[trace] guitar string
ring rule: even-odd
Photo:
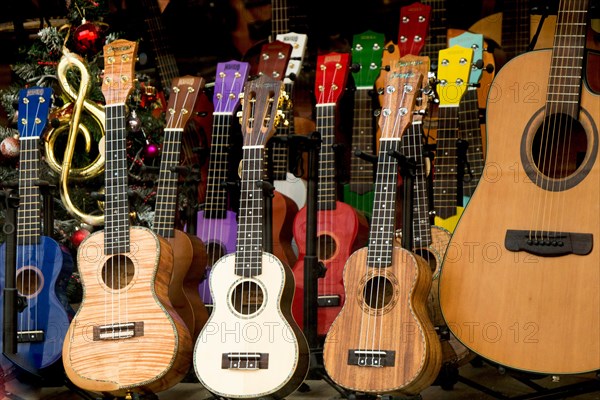
[[[38,293],[44,283],[42,279],[38,280],[37,274],[39,270],[39,266],[43,267],[42,255],[38,248],[39,243],[35,241],[35,237],[40,237],[41,232],[39,231],[40,225],[36,222],[34,231],[30,233],[31,248],[34,253],[34,259],[36,260],[34,274],[28,274],[29,284],[31,289],[31,279],[35,280],[34,285],[35,293],[33,305],[35,310],[34,313],[33,329],[38,331],[39,314],[38,299],[39,301]],[[33,155],[28,159],[35,160],[32,164],[35,167],[30,170],[30,182],[39,179],[38,146],[38,140],[32,140],[33,148]],[[41,132],[38,132],[38,128],[39,124],[37,122],[40,116],[40,106],[45,99],[41,97],[37,101],[36,116],[34,126],[30,129],[34,130],[33,137],[39,138]],[[35,181],[36,189],[32,186],[31,189],[34,196],[36,215],[38,215],[37,211],[40,211],[40,196],[39,183]]]

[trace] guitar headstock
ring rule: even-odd
[[[104,61],[104,75],[102,85],[102,91],[105,97],[106,105],[125,103],[130,92],[133,88],[134,76],[134,68],[137,56],[138,43],[122,39],[118,39],[103,47]]]
[[[383,97],[384,99],[381,114],[379,120],[379,124],[381,131],[381,138],[393,139],[400,139],[403,133],[412,120],[412,115],[414,111],[416,99],[420,94],[423,78],[422,72],[417,68],[409,63],[404,63],[403,65],[389,71]]]
[[[258,75],[265,75],[283,81],[288,65],[292,51],[292,45],[278,40],[264,44],[261,48],[261,53],[257,69]]]
[[[474,84],[478,83],[482,76],[483,70],[483,54],[484,42],[483,35],[469,32],[465,32],[449,39],[449,45],[452,46],[456,45],[473,49],[473,58],[469,80],[468,84]],[[476,67],[478,63],[482,67]]]
[[[349,71],[350,53],[345,53],[333,52],[317,56],[317,63],[315,79],[315,86],[316,100],[317,104],[334,104],[338,102],[346,86]]]
[[[20,138],[39,138],[47,123],[50,107],[52,103],[52,94],[53,92],[51,88],[37,87],[32,87],[19,90],[18,115],[18,129]]]
[[[241,123],[244,146],[255,146],[264,145],[267,141],[274,133],[276,126],[281,122],[282,114],[281,109],[285,96],[283,89],[283,82],[267,76],[263,75],[258,78],[247,82],[245,87],[242,104],[242,112]]]
[[[288,32],[290,33],[278,34],[276,37],[277,40],[290,44],[292,48],[290,57],[285,74],[284,83],[288,83],[298,76],[301,70],[304,60],[307,44],[307,35],[293,32]]]
[[[383,55],[385,36],[383,33],[378,33],[369,30],[353,36],[353,44],[351,52],[353,65],[359,66],[359,69],[353,73],[355,83],[357,87],[373,87],[376,80],[380,73],[381,69]]]
[[[197,98],[200,91],[204,88],[205,82],[204,78],[187,75],[186,76],[173,78],[170,88],[170,94],[167,111],[167,129],[184,129],[191,115]]]
[[[423,90],[428,83],[427,77],[430,70],[430,58],[427,56],[418,56],[409,54],[402,57],[392,66],[391,70],[396,71],[408,68],[407,73],[409,70],[422,75],[421,84],[418,88],[421,92],[420,102],[415,103],[414,107],[414,111],[422,111],[426,109],[429,103],[428,99],[422,98],[423,94]]]
[[[250,67],[249,63],[232,60],[232,61],[217,63],[213,99],[214,109],[213,113],[220,113],[233,114],[240,103],[240,96],[243,92],[248,76]]]
[[[428,32],[431,15],[431,6],[418,2],[414,3],[400,8],[400,19],[398,45],[400,49],[400,54],[405,55],[409,54],[418,55],[421,51],[425,44],[425,39]]]
[[[438,59],[437,77],[439,82],[436,87],[436,90],[441,106],[457,106],[466,90],[468,85],[473,57],[473,49],[456,45],[449,48],[444,49],[439,52]]]

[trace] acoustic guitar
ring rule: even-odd
[[[6,272],[5,262],[8,249],[5,242],[0,247],[0,282],[4,295],[0,297],[0,321],[13,320],[16,324],[16,338],[6,337],[4,326],[0,328],[5,335],[4,340],[14,340],[16,344],[16,354],[7,354],[0,356],[0,363],[6,374],[11,366],[9,360],[23,370],[41,376],[60,363],[63,341],[71,319],[74,313],[66,298],[65,287],[73,268],[73,261],[69,252],[61,247],[53,238],[42,235],[39,171],[40,165],[39,140],[47,123],[49,110],[52,103],[52,89],[33,86],[19,91],[18,120],[20,155],[18,178],[19,207],[17,212],[16,231],[16,271],[15,280],[17,293],[23,300],[23,309],[13,310],[15,315],[5,314],[6,298],[11,292],[5,290]],[[5,225],[8,234],[9,225]]]
[[[342,309],[327,333],[323,350],[324,366],[331,379],[341,386],[354,391],[378,394],[397,392],[416,395],[435,380],[441,366],[441,349],[439,340],[428,315],[427,302],[432,280],[431,270],[424,259],[399,245],[395,238],[395,216],[398,179],[398,160],[393,154],[400,152],[401,136],[410,122],[416,95],[421,85],[422,75],[411,68],[404,68],[388,73],[387,98],[382,107],[382,112],[379,122],[382,134],[379,148],[375,186],[375,197],[368,246],[355,251],[346,262],[344,269],[344,284],[346,300]]]
[[[198,289],[203,302],[210,310],[213,303],[209,285],[210,272],[213,266],[224,254],[234,253],[237,235],[237,213],[230,207],[227,187],[224,185],[230,180],[229,167],[229,149],[232,144],[231,138],[233,129],[235,114],[240,104],[240,97],[248,76],[249,66],[247,62],[232,61],[217,63],[213,99],[214,106],[212,139],[209,166],[207,180],[207,191],[206,200],[202,208],[197,215],[197,236],[202,240],[206,247],[208,255],[205,278],[200,284]]]
[[[456,45],[440,51],[438,62],[437,75],[438,82],[436,89],[439,98],[437,126],[436,154],[434,164],[433,191],[434,212],[435,212],[434,224],[443,228],[452,233],[464,209],[462,195],[459,191],[458,170],[457,172],[459,151],[465,149],[460,147],[458,128],[458,119],[459,105],[468,85],[473,57],[473,49]]]
[[[289,267],[272,254],[263,251],[263,190],[258,183],[264,180],[265,152],[265,143],[273,133],[278,121],[283,82],[263,75],[257,79],[248,82],[244,89],[242,125],[244,139],[238,233],[235,253],[223,256],[214,266],[210,278],[210,285],[214,301],[213,310],[195,345],[194,354],[195,371],[202,385],[213,394],[227,398],[253,398],[266,397],[278,399],[283,398],[298,388],[308,372],[308,345],[304,336],[291,315],[291,303],[294,292],[294,277]]]
[[[485,179],[481,179],[453,234],[440,276],[440,303],[444,318],[457,338],[475,352],[494,362],[511,368],[545,374],[572,374],[598,370],[600,366],[600,316],[599,312],[600,250],[600,165],[598,157],[598,113],[600,98],[582,84],[588,0],[560,1],[553,49],[528,52],[509,61],[496,75],[494,85],[504,96],[487,104],[487,153],[485,163]]]
[[[364,213],[368,220],[371,216],[373,201],[374,168],[372,162],[360,157],[356,153],[360,151],[369,154],[375,154],[375,109],[379,107],[375,105],[375,82],[380,72],[385,37],[383,33],[379,33],[372,31],[366,31],[353,36],[352,54],[354,85],[355,83],[351,148],[353,153],[350,159],[350,175],[349,182],[343,186],[343,201]]]
[[[153,229],[156,234],[167,240],[173,249],[173,269],[169,291],[169,298],[173,307],[185,323],[193,339],[197,337],[208,316],[207,310],[200,297],[198,286],[205,277],[205,272],[207,261],[206,247],[198,237],[175,228],[175,218],[178,201],[178,184],[179,174],[177,170],[179,163],[182,139],[185,127],[190,118],[198,95],[204,87],[204,78],[189,76],[174,78],[170,87],[170,93],[167,111],[157,189]]]
[[[179,382],[189,370],[192,352],[192,343],[189,331],[170,303],[168,292],[173,266],[173,252],[168,242],[146,227],[130,226],[127,196],[127,172],[125,102],[133,86],[133,70],[137,49],[137,42],[119,39],[104,46],[104,73],[102,88],[106,103],[105,227],[103,231],[94,232],[83,241],[78,249],[77,263],[84,289],[82,302],[68,329],[63,346],[63,362],[67,376],[73,384],[85,390],[119,396],[130,396],[134,393],[160,392]]]
[[[317,204],[317,256],[327,270],[325,276],[318,281],[318,290],[317,335],[325,336],[331,324],[341,309],[345,298],[342,277],[343,266],[350,254],[365,244],[368,233],[368,223],[366,217],[350,205],[338,200],[336,184],[336,164],[334,148],[336,139],[337,119],[337,106],[346,86],[349,70],[350,54],[333,52],[321,55],[317,59],[315,90],[317,99],[316,112],[316,126],[321,135],[321,145],[319,155],[318,197]],[[294,318],[303,327],[304,315],[304,259],[306,252],[306,241],[307,207],[302,207],[294,220],[293,234],[299,250],[298,260],[293,268],[296,285],[293,307]]]

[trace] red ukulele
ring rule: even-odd
[[[365,217],[348,204],[338,201],[335,176],[336,171],[334,147],[336,128],[336,108],[346,84],[348,75],[350,54],[333,52],[318,57],[317,61],[315,89],[317,102],[316,109],[316,129],[321,135],[322,140],[319,157],[318,201],[317,220],[317,242],[318,258],[324,265],[327,271],[324,277],[318,281],[318,319],[317,334],[324,336],[343,305],[344,299],[344,288],[342,278],[343,267],[350,254],[365,244],[368,236],[368,223]],[[307,210],[304,206],[295,217],[293,234],[299,250],[298,260],[293,269],[296,282],[296,290],[293,306],[293,314],[299,325],[303,327],[304,281],[304,258],[306,251],[306,234]]]

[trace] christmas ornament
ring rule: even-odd
[[[82,21],[82,25],[76,28],[73,34],[74,46],[76,51],[81,54],[96,54],[99,50],[102,39],[102,31],[96,24],[87,22],[84,18]]]
[[[133,132],[139,132],[142,124],[140,119],[135,110],[132,110],[132,111],[128,119],[128,121],[129,129]]]
[[[9,136],[4,139],[0,144],[0,152],[5,158],[10,159],[17,157],[19,154],[19,149],[20,147],[18,138],[13,136]]]
[[[70,240],[74,247],[78,248],[81,243],[90,233],[91,232],[86,229],[80,228],[75,231],[71,236]]]
[[[151,143],[147,143],[144,150],[144,153],[147,158],[153,158],[157,157],[160,151],[159,146],[155,144]]]

